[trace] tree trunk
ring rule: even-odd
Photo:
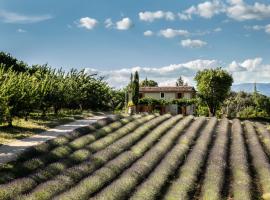
[[[12,117],[9,117],[7,121],[8,123],[8,127],[13,127],[12,121]]]

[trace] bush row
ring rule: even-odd
[[[56,197],[55,199],[59,199],[63,200],[68,199],[82,199],[80,200],[86,199],[92,194],[100,189],[107,183],[113,180],[117,176],[125,169],[129,166],[152,146],[154,142],[155,142],[169,129],[178,122],[181,116],[177,116],[172,118],[171,118],[163,123],[148,134],[144,139],[133,146],[130,150],[123,153],[118,156],[114,159],[109,162],[103,167],[95,172],[93,175],[89,176],[84,179],[77,185],[66,192]],[[141,149],[141,154],[137,153],[136,149]],[[180,122],[181,124],[184,122]]]
[[[138,127],[144,124],[145,122],[150,120],[154,118],[157,115],[148,115],[144,117],[138,119],[133,122],[129,123],[123,127],[105,137],[101,138],[101,139],[94,142],[86,146],[85,148],[89,149],[92,152],[96,152],[111,144],[120,138],[135,130]]]
[[[91,133],[118,120],[123,118],[125,116],[121,115],[116,115],[108,117],[101,119],[94,123],[87,126],[78,128],[68,134],[58,136],[57,138],[53,139],[39,145],[31,147],[27,149],[19,155],[17,161],[22,162],[28,160],[31,158],[39,156],[43,154],[46,154],[54,148],[58,147],[59,146],[64,145],[79,137],[83,136],[83,135]]]
[[[251,184],[250,186],[251,180],[249,174],[248,165],[247,154],[243,136],[243,130],[241,124],[241,123],[238,119],[234,119],[236,120],[233,120],[232,129],[232,139],[230,155],[230,163],[232,175],[232,198],[236,200],[250,200],[252,199],[251,194]]]
[[[76,138],[88,133],[90,134],[98,129],[124,117],[125,116],[119,115],[114,115],[116,116],[112,116],[99,120],[96,122],[85,127],[81,127],[75,130],[68,134],[58,136],[57,138],[53,139],[41,144],[27,149],[20,154],[15,162],[9,163],[12,167],[8,169],[3,170],[0,172],[1,178],[1,184],[6,183],[10,181],[23,175],[25,176],[27,174],[26,170],[22,170],[23,163],[34,158],[39,157],[40,157],[49,153],[52,149],[65,145],[70,142]],[[40,162],[38,159],[36,162]]]
[[[16,169],[24,175],[28,174],[41,167],[43,167],[50,163],[55,162],[59,160],[67,157],[73,153],[74,151],[82,148],[88,144],[93,142],[94,141],[111,133],[114,131],[119,129],[126,124],[127,124],[133,120],[141,116],[135,116],[133,117],[129,117],[123,118],[108,125],[96,130],[91,135],[88,131],[88,133],[84,130],[85,131],[83,135],[78,137],[66,144],[60,145],[43,155],[32,159],[27,160],[24,162],[18,167]],[[87,129],[91,126],[88,126],[84,128]],[[76,130],[81,133],[83,133],[79,130]]]
[[[21,199],[50,199],[54,195],[59,193],[74,185],[84,177],[90,174],[100,167],[108,161],[118,155],[122,151],[129,148],[130,144],[134,143],[147,133],[150,130],[166,119],[170,118],[170,115],[164,115],[149,121],[142,126],[138,128],[130,134],[122,138],[118,141],[110,145],[106,148],[94,154],[90,159],[85,162],[75,166],[62,171],[63,172],[52,179],[41,184],[37,186],[34,190],[30,192],[26,195],[20,195],[16,198]]]
[[[169,187],[166,194],[164,199],[171,200],[186,200],[190,199],[189,195],[191,191],[195,188],[196,180],[197,180],[202,167],[204,164],[207,157],[207,151],[211,141],[218,120],[216,118],[212,118],[201,132],[199,137],[196,142],[195,146],[193,147],[184,164],[176,175],[176,178]],[[134,195],[134,199],[144,199],[142,194],[147,193],[147,199],[155,199],[162,186],[168,178],[168,177],[174,173],[188,150],[188,144],[184,145],[180,142],[171,153],[172,155],[163,161],[162,165],[164,166],[160,165],[159,170],[156,171],[156,177],[153,173],[152,181],[148,180],[140,187],[142,192],[138,190],[136,194]],[[147,187],[150,192],[147,192]],[[157,184],[159,189],[157,191]],[[162,173],[163,169],[165,171]]]
[[[62,158],[67,158],[58,162],[49,164],[42,169],[35,172],[35,173],[28,176],[24,178],[19,179],[15,179],[15,180],[7,184],[0,187],[3,190],[2,195],[0,192],[0,200],[2,197],[5,199],[11,198],[12,195],[26,191],[34,187],[39,183],[53,177],[54,176],[59,173],[64,169],[71,165],[73,165],[84,160],[88,159],[91,155],[89,150],[78,150],[72,153],[70,153],[68,144],[61,146],[59,146],[52,150],[49,154],[57,155],[59,159]],[[17,169],[25,169],[23,170],[19,170],[23,173],[34,171],[39,166],[43,166],[44,164],[40,158],[36,158],[34,159],[30,159],[29,164],[26,160],[21,167],[17,167]],[[95,134],[98,133],[109,134],[109,130],[115,130],[120,125],[119,122],[114,122],[98,130],[92,134],[89,135],[94,135],[94,138],[99,138],[101,134]],[[127,123],[133,118],[129,117],[128,119],[121,119],[120,121],[123,123]],[[139,116],[135,116],[136,119]]]
[[[226,160],[227,154],[227,150],[229,138],[229,123],[228,119],[222,119],[218,128],[217,133],[216,139],[213,147],[211,150],[208,160],[207,165],[204,181],[203,181],[201,198],[204,200],[217,200],[221,199],[221,193],[223,186],[225,178]]]
[[[258,177],[262,192],[262,198],[266,200],[270,200],[270,167],[269,160],[266,155],[260,143],[256,134],[256,131],[251,122],[245,121],[245,132],[247,140],[248,146],[249,151],[252,159],[252,163],[254,167],[257,177]]]
[[[259,123],[256,123],[256,127],[258,131],[260,138],[260,140],[263,145],[266,152],[269,157],[270,155],[270,134],[266,128],[265,128],[263,124]]]
[[[181,134],[183,129],[182,124],[179,124],[174,127],[157,143],[141,158],[136,162],[128,169],[115,181],[105,188],[95,196],[89,199],[109,199],[113,200],[114,199],[118,200],[125,199],[136,187],[155,167],[160,161],[171,149],[174,146],[175,142],[179,137],[183,144],[189,144],[195,137],[205,121],[204,117],[196,120],[182,137],[180,137]]]

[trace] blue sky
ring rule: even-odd
[[[194,84],[193,77],[196,71],[206,68],[224,67],[234,75],[235,83],[248,82],[270,82],[270,2],[266,0],[210,0],[206,1],[190,0],[186,1],[172,0],[167,1],[161,0],[116,0],[112,1],[104,0],[48,0],[44,1],[30,0],[0,0],[0,50],[9,52],[16,57],[30,64],[41,64],[48,63],[54,67],[67,69],[74,68],[80,69],[85,68],[90,72],[94,71],[106,76],[108,82],[114,86],[119,87],[126,84],[131,71],[138,70],[142,78],[147,77],[152,78],[165,85],[174,83],[177,76],[182,75],[188,84]]]

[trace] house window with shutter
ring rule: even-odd
[[[164,92],[161,92],[160,94],[160,98],[163,98],[161,99],[165,98],[165,96]]]

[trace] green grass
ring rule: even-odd
[[[86,118],[94,115],[93,113],[89,112],[85,112],[81,113],[77,112],[75,113],[67,112],[63,112],[57,115],[51,114],[49,114],[45,117],[40,117],[42,116],[38,113],[31,114],[30,118],[26,121],[25,119],[21,118],[15,118],[13,122],[13,127],[8,127],[6,123],[0,124],[0,145],[5,144],[12,141],[13,140],[17,139],[21,139],[32,136],[32,135],[40,133],[56,126],[64,124],[69,123],[75,120],[80,119]]]

